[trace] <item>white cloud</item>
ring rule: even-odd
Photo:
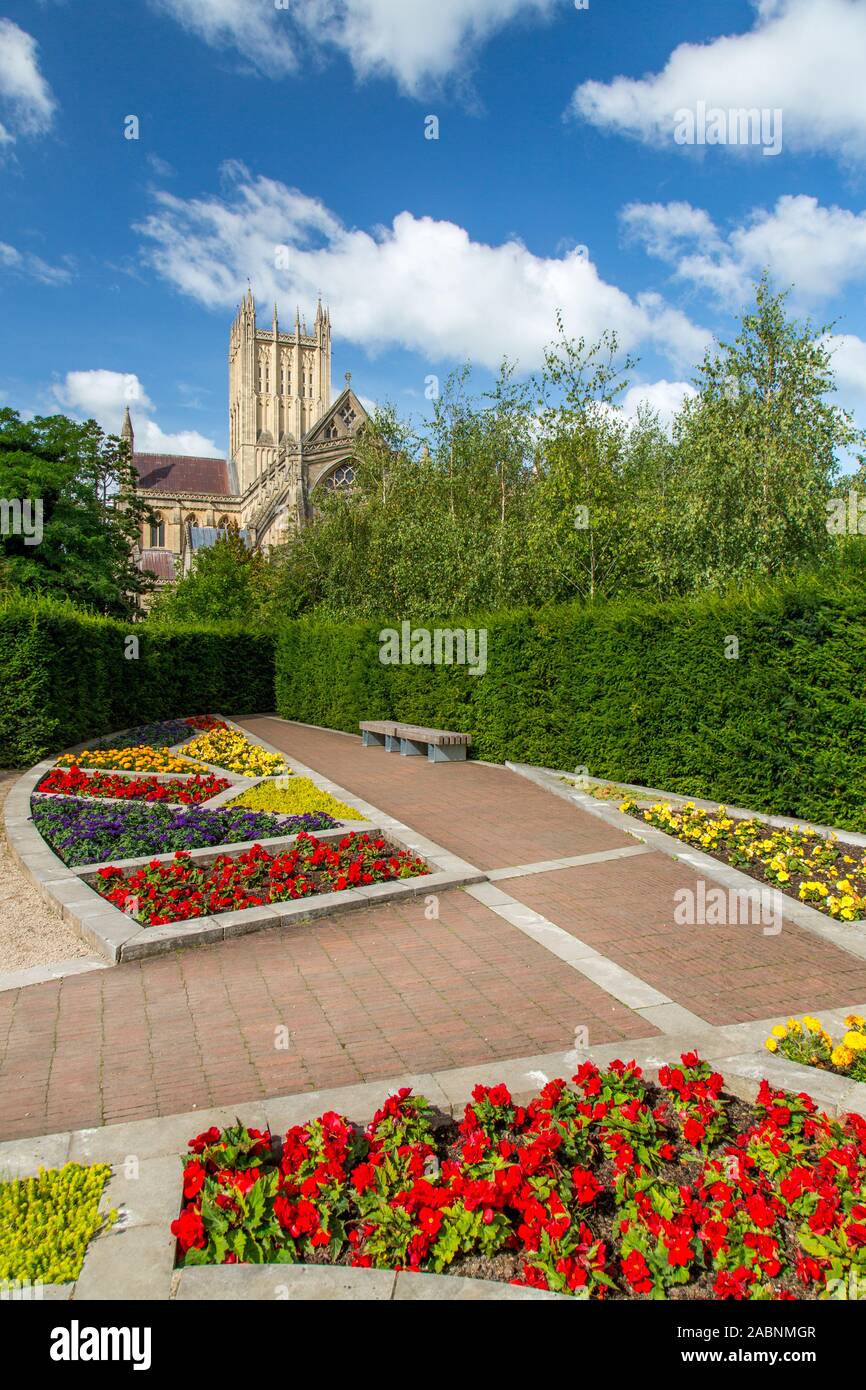
[[[232,47],[264,74],[275,77],[295,70],[305,51],[333,48],[345,54],[359,77],[392,76],[404,91],[416,94],[422,87],[463,69],[475,49],[498,29],[522,17],[536,18],[550,13],[559,0],[291,0],[281,9],[273,0],[153,0],[157,6],[214,47]]]
[[[0,270],[4,270],[33,279],[45,284],[57,284],[69,282],[71,275],[68,268],[49,264],[40,257],[30,252],[22,252],[8,243],[0,242]]]
[[[866,406],[866,342],[854,335],[847,334],[829,335],[825,341],[831,352],[839,393],[843,400],[849,395],[857,398],[861,406]]]
[[[13,143],[18,135],[33,136],[45,133],[51,125],[56,107],[56,101],[50,87],[39,70],[36,40],[10,20],[0,18],[0,108],[3,112],[4,122],[0,124],[0,147]]]
[[[257,297],[268,304],[278,301],[291,314],[296,303],[313,304],[320,288],[331,305],[337,334],[373,352],[399,346],[434,361],[466,359],[495,368],[506,354],[527,370],[538,366],[555,330],[554,315],[561,308],[568,332],[595,341],[605,329],[615,329],[624,348],[650,342],[677,364],[694,362],[711,337],[655,294],[632,297],[601,278],[592,261],[578,250],[553,257],[536,256],[516,239],[495,246],[477,242],[459,225],[402,211],[390,225],[371,232],[348,228],[320,202],[273,180],[252,176],[236,164],[229,169],[230,186],[223,197],[187,200],[165,193],[158,195],[156,212],[139,228],[150,241],[150,259],[162,276],[210,309],[233,310],[250,277]]]
[[[558,0],[303,0],[298,9],[299,18],[309,37],[318,42],[326,41],[345,52],[359,77],[387,75],[394,77],[405,91],[415,94],[428,82],[437,82],[462,69],[472,53],[497,30],[520,18],[537,18],[551,12]]]
[[[866,152],[866,86],[862,79],[866,37],[866,5],[857,0],[758,0],[755,26],[748,33],[716,38],[704,44],[682,44],[672,52],[663,71],[638,79],[618,75],[612,82],[587,81],[576,89],[572,103],[573,113],[600,127],[654,144],[672,146],[676,111],[695,110],[700,100],[710,108],[782,109],[784,147],[862,157]]]
[[[277,10],[273,0],[154,0],[156,7],[172,17],[213,47],[232,47],[258,69],[269,76],[278,76],[294,70],[297,65],[295,49],[288,32],[288,11]],[[297,0],[289,0],[291,6]]]
[[[849,283],[866,280],[866,213],[855,213],[837,206],[823,207],[814,196],[788,194],[778,199],[773,209],[754,208],[744,221],[725,234],[716,227],[707,213],[686,203],[652,204],[630,204],[620,217],[628,235],[642,243],[651,254],[675,266],[675,276],[713,294],[721,302],[736,307],[751,295],[751,285],[766,266],[783,289],[793,285],[797,303],[817,302],[838,295]]]
[[[94,418],[107,433],[116,434],[120,432],[125,407],[129,406],[134,426],[136,451],[202,456],[225,456],[214,441],[195,431],[164,432],[152,417],[154,406],[137,375],[102,369],[68,372],[62,383],[54,385],[53,394],[58,403],[82,419]]]
[[[626,391],[619,403],[624,413],[630,418],[636,417],[639,405],[644,404],[659,415],[662,425],[669,429],[674,416],[679,410],[684,400],[697,394],[695,387],[686,381],[670,381],[663,379],[652,383],[635,384]]]

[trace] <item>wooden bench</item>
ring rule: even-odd
[[[426,753],[428,760],[432,762],[450,762],[466,760],[467,749],[471,744],[471,736],[463,733],[433,729],[391,721],[362,721],[360,725],[364,747],[376,746],[385,747],[386,751],[399,751],[402,756],[422,756]]]

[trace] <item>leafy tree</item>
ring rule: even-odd
[[[138,596],[152,588],[152,578],[138,570],[132,555],[144,522],[151,518],[151,508],[135,491],[136,476],[126,443],[114,436],[105,436],[94,420],[80,424],[60,415],[24,421],[7,407],[0,414],[0,581],[4,586],[62,597],[106,615],[130,618],[136,610]],[[31,522],[22,529],[18,517]]]
[[[252,624],[260,620],[265,587],[264,576],[266,561],[260,553],[249,550],[237,527],[233,526],[210,547],[198,551],[193,560],[190,573],[176,584],[168,586],[159,593],[150,611],[150,620],[156,623],[230,620]]]
[[[754,307],[742,317],[740,331],[733,343],[720,342],[708,350],[697,377],[698,395],[684,404],[676,423],[676,484],[672,501],[679,519],[675,547],[680,565],[680,587],[714,586],[751,575],[776,575],[799,564],[820,560],[832,545],[827,528],[827,503],[836,480],[841,453],[855,446],[860,438],[849,414],[828,399],[836,385],[826,336],[831,326],[817,327],[788,318],[785,307],[786,294],[774,292],[765,273],[757,285]]]

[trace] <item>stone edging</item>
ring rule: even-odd
[[[564,774],[530,765],[506,762],[507,768],[604,821],[621,832],[642,841],[651,848],[683,862],[706,877],[730,889],[749,891],[770,886],[658,829],[622,812],[615,806],[565,785],[561,780]],[[866,923],[840,924],[807,904],[777,890],[783,900],[783,918],[859,959],[866,959]]]
[[[271,928],[299,925],[322,915],[350,911],[381,901],[439,891],[485,880],[486,874],[365,802],[301,764],[290,763],[295,773],[310,778],[316,786],[357,807],[365,817],[364,831],[382,830],[398,847],[418,853],[434,871],[422,877],[372,885],[276,905],[252,908],[200,918],[188,925],[145,928],[98,895],[77,871],[67,867],[48,847],[30,820],[30,799],[36,785],[57,759],[43,760],[18,778],[8,795],[5,810],[5,825],[10,854],[43,899],[56,909],[79,937],[92,947],[99,958],[110,964],[162,954],[175,949],[210,943]],[[233,787],[212,800],[231,797],[262,779],[236,778]],[[243,847],[234,844],[192,852],[199,856],[241,852]],[[281,751],[256,737],[257,745],[287,760]],[[224,722],[248,739],[249,734],[228,718]],[[82,866],[87,874],[95,873],[98,866]],[[286,845],[293,837],[284,837],[279,842]],[[213,768],[231,779],[232,774]],[[57,978],[56,970],[47,978]]]
[[[206,1108],[178,1115],[0,1143],[0,1175],[7,1178],[34,1175],[40,1165],[54,1167],[69,1161],[110,1164],[113,1169],[101,1206],[119,1210],[118,1223],[91,1243],[78,1282],[44,1290],[50,1299],[99,1300],[209,1300],[222,1298],[277,1299],[522,1299],[557,1295],[447,1275],[398,1275],[389,1271],[356,1271],[337,1266],[240,1266],[174,1270],[174,1240],[169,1230],[180,1209],[180,1158],[190,1137],[214,1123],[223,1128],[236,1122],[279,1133],[333,1110],[365,1125],[388,1095],[407,1085],[448,1115],[460,1115],[476,1084],[505,1083],[517,1104],[525,1104],[553,1077],[569,1077],[588,1058],[605,1068],[614,1059],[635,1060],[650,1077],[685,1050],[695,1049],[724,1074],[726,1092],[754,1102],[762,1078],[781,1089],[808,1091],[819,1106],[834,1116],[852,1112],[866,1116],[866,1085],[790,1062],[762,1051],[762,1042],[777,1019],[665,1034],[648,1039],[503,1061],[328,1090],[260,1100],[234,1107]],[[835,1028],[845,1012],[866,1012],[866,1004],[824,1013],[828,1025]]]

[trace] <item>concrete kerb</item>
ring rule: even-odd
[[[317,787],[354,806],[367,819],[318,833],[322,839],[341,838],[352,831],[384,833],[397,847],[422,856],[434,872],[416,878],[364,886],[354,890],[198,919],[181,926],[146,928],[102,898],[87,882],[107,861],[71,869],[49,850],[30,819],[30,799],[36,785],[57,759],[44,759],[19,778],[8,795],[6,807],[6,833],[13,858],[46,902],[58,909],[71,928],[109,964],[164,954],[172,950],[217,942],[238,935],[269,929],[299,926],[324,915],[355,910],[383,900],[398,899],[485,881],[485,874],[433,842],[414,835],[408,827],[303,765],[292,763],[294,773],[309,777]],[[236,856],[255,842],[208,847],[191,853],[192,857],[211,861],[221,854]],[[240,778],[216,766],[203,764],[216,774],[235,780],[224,795],[227,799],[265,779]],[[288,845],[298,837],[288,836],[254,843]],[[127,868],[151,862],[154,855],[124,862]],[[285,759],[281,751],[257,738],[259,746]],[[246,731],[229,719],[223,722],[247,738]],[[20,988],[11,976],[6,977],[4,988]],[[170,861],[173,854],[154,857]],[[51,978],[60,977],[56,966]]]
[[[169,1227],[181,1208],[180,1160],[191,1137],[213,1124],[222,1129],[237,1122],[278,1134],[333,1110],[364,1126],[387,1097],[406,1085],[447,1115],[460,1116],[476,1084],[505,1083],[517,1103],[526,1104],[550,1079],[569,1079],[585,1059],[605,1068],[612,1060],[636,1061],[653,1080],[660,1067],[692,1048],[724,1074],[726,1092],[753,1103],[764,1078],[777,1089],[808,1092],[823,1110],[836,1117],[851,1112],[866,1116],[866,1085],[814,1069],[801,1067],[761,1050],[760,1044],[778,1018],[752,1023],[661,1034],[647,1039],[529,1057],[283,1097],[0,1144],[0,1178],[34,1175],[40,1165],[56,1167],[68,1161],[109,1163],[114,1169],[101,1203],[102,1210],[118,1209],[118,1222],[92,1242],[78,1283],[51,1290],[52,1298],[208,1300],[218,1298],[280,1299],[413,1298],[451,1299],[524,1298],[529,1292],[508,1285],[446,1276],[414,1275],[398,1276],[388,1271],[354,1271],[338,1267],[234,1266],[174,1271],[174,1244]],[[866,1012],[866,1004],[831,1013]]]
[[[596,817],[619,831],[641,841],[650,848],[682,862],[708,879],[736,892],[750,892],[770,886],[654,827],[622,812],[616,806],[599,801],[591,795],[566,786],[560,779],[567,774],[523,764],[506,762],[507,768]],[[816,909],[779,891],[783,900],[783,918],[859,959],[866,959],[866,923],[838,924]],[[785,821],[785,826],[801,825],[805,829],[818,829],[801,822]],[[768,819],[747,811],[759,819]],[[719,803],[705,803],[711,808]]]

